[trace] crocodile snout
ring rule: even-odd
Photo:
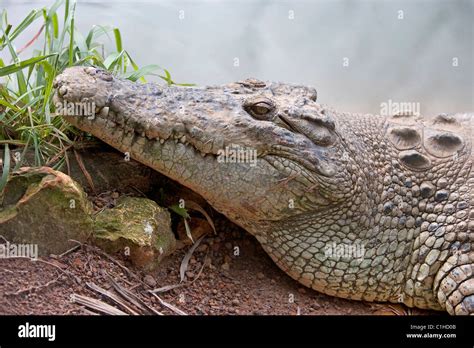
[[[58,102],[66,101],[74,103],[83,102],[94,102],[97,107],[101,108],[105,106],[109,97],[115,93],[114,88],[114,78],[112,74],[99,68],[89,67],[78,67],[68,68],[54,79],[53,86],[57,92],[55,97]]]

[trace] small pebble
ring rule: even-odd
[[[229,271],[230,267],[228,263],[224,263],[221,265],[221,269],[225,271]]]
[[[149,275],[147,275],[143,278],[143,282],[147,285],[151,287],[155,287],[157,283],[153,276]]]
[[[260,273],[257,273],[257,277],[258,279],[262,279],[266,277],[265,276],[262,272],[258,272]]]

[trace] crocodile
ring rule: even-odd
[[[316,88],[250,79],[220,86],[186,87],[131,82],[96,67],[70,67],[55,79],[55,102],[59,106],[69,103],[93,103],[95,115],[64,114],[64,118],[79,129],[88,132],[134,159],[173,179],[201,195],[217,210],[253,235],[276,264],[291,277],[306,286],[328,295],[355,300],[402,303],[410,307],[446,311],[453,315],[474,315],[474,179],[472,146],[474,123],[474,113],[443,114],[427,118],[408,112],[385,116],[339,112],[317,101]]]

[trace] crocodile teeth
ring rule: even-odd
[[[158,140],[160,141],[160,144],[164,144],[165,140],[163,139]]]
[[[104,117],[107,117],[109,113],[109,107],[103,107],[100,111],[100,115]]]
[[[186,137],[184,134],[179,140],[180,142],[185,144],[186,142]]]

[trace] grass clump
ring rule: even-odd
[[[95,66],[111,71],[116,75],[134,81],[145,81],[145,75],[154,75],[156,71],[162,70],[164,74],[159,76],[169,85],[176,84],[168,71],[156,65],[138,66],[128,52],[124,49],[120,29],[111,27],[93,26],[84,37],[75,26],[76,1],[58,0],[50,7],[33,10],[15,27],[8,22],[7,9],[3,10],[0,15],[0,148],[4,154],[1,160],[2,174],[0,178],[0,192],[2,191],[10,173],[20,167],[29,148],[34,147],[34,162],[36,166],[49,165],[54,168],[62,167],[67,155],[66,149],[72,145],[80,132],[69,125],[60,117],[54,117],[53,92],[53,81],[65,68],[78,65]],[[27,41],[18,43],[18,38],[28,27],[34,27],[36,34]],[[112,41],[115,47],[113,51],[106,53],[104,44],[101,39]],[[25,52],[33,47],[41,47],[33,50],[31,56],[23,57]]]

